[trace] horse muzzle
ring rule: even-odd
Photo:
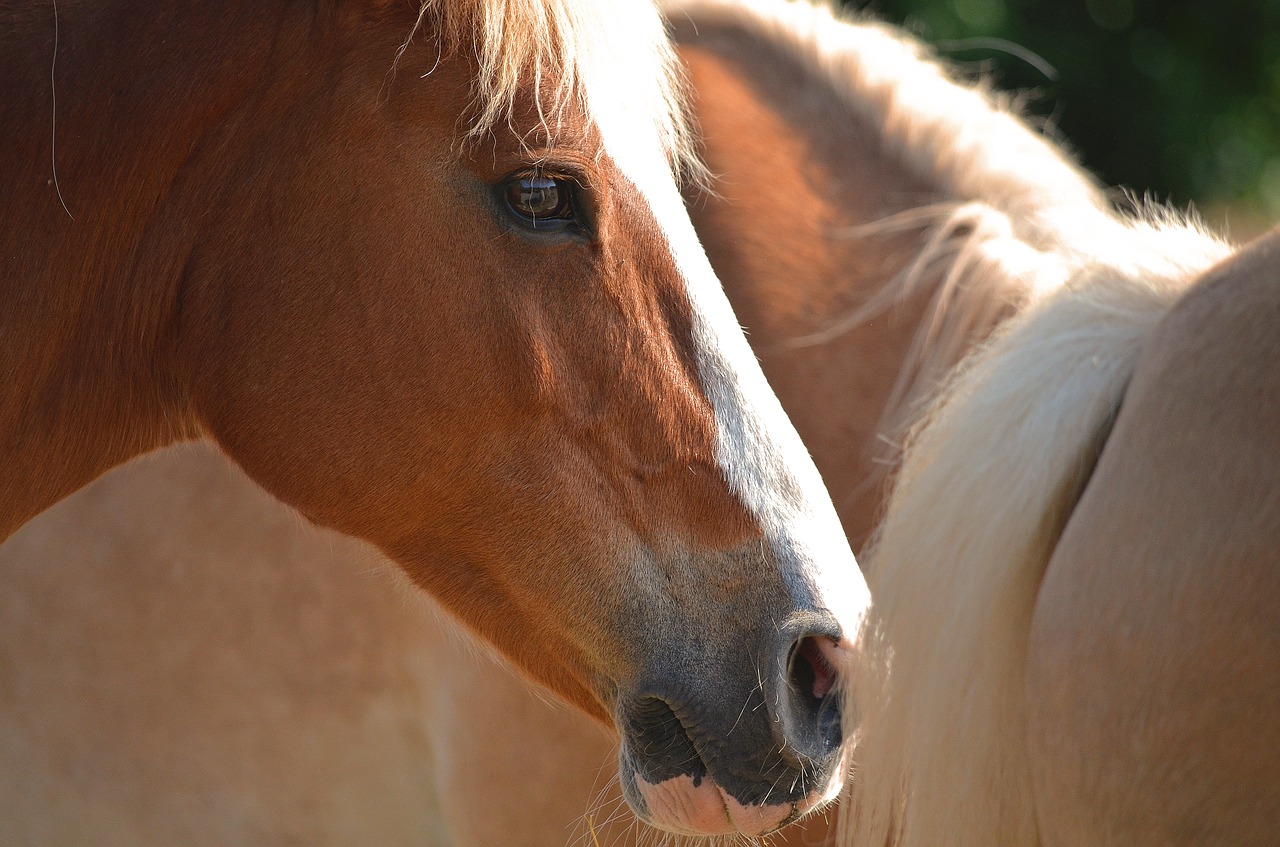
[[[842,743],[841,691],[837,673],[844,651],[838,626],[827,613],[802,613],[777,629],[770,628],[765,649],[747,677],[731,672],[744,657],[739,649],[718,650],[704,642],[673,651],[648,683],[618,697],[616,719],[622,734],[621,777],[624,796],[641,819],[658,828],[689,835],[740,834],[755,836],[770,833],[830,801],[841,791],[848,763]]]

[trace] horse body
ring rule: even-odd
[[[1039,279],[1017,315],[951,377],[910,438],[867,561],[875,604],[867,670],[885,677],[862,679],[862,716],[853,801],[843,819],[843,844],[947,845],[1267,843],[1280,807],[1275,712],[1280,680],[1275,651],[1277,525],[1272,492],[1276,459],[1274,378],[1253,368],[1274,349],[1275,236],[1237,252],[1193,226],[1165,215],[1126,220],[1092,203],[1062,206],[1046,191],[1046,208],[1028,216],[1055,224],[1042,230]]]
[[[196,436],[213,439],[254,481],[314,522],[372,542],[460,618],[566,700],[621,729],[627,795],[644,817],[679,830],[765,832],[837,791],[843,765],[835,700],[826,698],[829,663],[844,664],[861,615],[858,573],[813,465],[765,384],[684,213],[671,169],[688,160],[667,43],[656,11],[644,4],[448,2],[412,9],[376,2],[223,6],[122,3],[9,4],[1,60],[15,81],[0,110],[10,128],[0,158],[15,181],[3,235],[3,370],[13,387],[0,412],[4,535],[113,466],[147,450]],[[740,705],[755,698],[767,706],[738,722]]]
[[[449,655],[446,632],[383,557],[369,545],[309,526],[253,484],[207,444],[173,446],[119,468],[27,524],[0,548],[6,592],[0,615],[4,676],[0,691],[0,843],[54,845],[225,844],[447,844],[433,786],[433,681],[449,675],[434,657]]]
[[[1278,359],[1280,236],[1273,232],[1212,270],[1169,310],[1146,338],[1112,431],[1052,553],[1037,599],[1028,648],[1029,757],[1038,819],[1045,845],[1267,844],[1274,842],[1280,792],[1280,628],[1276,624],[1280,598],[1280,505],[1275,482],[1280,475],[1280,389],[1273,364]]]
[[[1275,706],[1280,695],[1274,624],[1280,593],[1274,566],[1280,531],[1274,508],[1277,398],[1273,376],[1253,366],[1274,351],[1277,256],[1274,233],[1215,265],[1226,247],[1186,226],[1133,227],[1126,232],[1124,263],[1080,262],[1081,276],[1010,322],[998,341],[964,368],[909,447],[872,562],[881,650],[892,650],[885,699],[868,709],[859,764],[864,775],[843,843],[956,844],[1262,844],[1273,840],[1280,793]]]

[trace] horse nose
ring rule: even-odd
[[[812,767],[814,763],[826,760],[840,748],[842,740],[842,703],[837,654],[842,636],[839,626],[827,615],[816,615],[792,627],[784,628],[778,652],[779,659],[772,696],[766,696],[766,706],[771,713],[783,752],[791,751],[802,769]]]
[[[618,724],[624,739],[621,753],[623,793],[644,820],[672,831],[705,835],[736,832],[753,837],[767,834],[833,799],[842,785],[848,757],[842,747],[841,693],[842,633],[833,615],[824,611],[799,611],[782,620],[771,618],[746,638],[710,639],[688,644],[677,661],[661,663],[619,700]],[[732,682],[708,686],[709,680]]]

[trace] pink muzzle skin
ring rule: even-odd
[[[794,803],[743,806],[726,793],[708,775],[696,781],[690,776],[679,776],[653,785],[637,775],[636,786],[646,805],[651,825],[680,834],[699,836],[730,834],[761,836],[771,833],[835,799],[842,789],[846,775],[848,755],[846,750],[826,786]]]

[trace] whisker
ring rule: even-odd
[[[51,148],[50,152],[52,176],[56,194],[62,207],[70,219],[74,221],[74,216],[70,211],[61,191],[56,162],[56,126],[57,108],[56,85],[56,71],[59,46],[59,21],[57,0],[53,0],[54,36],[53,56],[50,68],[51,96]]]

